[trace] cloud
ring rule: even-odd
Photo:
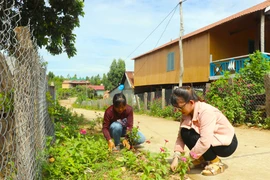
[[[48,63],[48,71],[52,71],[55,75],[72,76],[76,73],[78,77],[101,75],[108,72],[113,59],[121,58],[125,61],[127,70],[134,70],[134,61],[130,59],[151,50],[156,47],[168,42],[173,39],[178,38],[180,25],[179,10],[178,6],[176,11],[165,31],[163,35],[162,34],[171,16],[168,17],[159,27],[135,52],[131,54],[159,24],[177,4],[179,0],[122,0],[113,1],[103,0],[87,0],[85,3],[85,14],[84,18],[80,18],[80,27],[76,28],[74,32],[77,36],[76,41],[77,55],[69,60],[65,54],[56,56],[52,56],[44,50],[41,50],[41,54]],[[186,0],[183,4],[184,28],[185,34],[189,33],[203,27],[227,17],[252,6],[264,1],[265,0],[247,0],[243,1],[227,0]]]

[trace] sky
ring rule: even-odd
[[[179,37],[180,27],[180,23],[179,6],[177,6],[179,0],[89,0],[85,0],[85,6],[84,8],[85,16],[80,18],[80,27],[73,30],[76,35],[76,41],[77,55],[69,59],[65,53],[56,56],[50,55],[44,48],[39,51],[44,60],[48,62],[47,73],[51,71],[57,76],[72,77],[76,74],[78,78],[82,78],[100,75],[100,77],[109,72],[110,66],[113,60],[124,59],[127,71],[134,71],[134,62],[133,58]],[[242,0],[238,1],[234,0],[185,0],[182,5],[183,13],[183,17],[184,35],[234,14],[264,1],[265,0]]]

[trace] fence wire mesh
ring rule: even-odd
[[[33,40],[29,25],[24,27],[20,26],[20,13],[18,7],[14,7],[15,2],[0,0],[1,27],[0,32],[0,179],[17,179],[22,180],[41,179],[41,163],[42,153],[46,144],[46,135],[54,136],[54,126],[49,117],[46,100],[47,83],[46,80],[46,68],[42,60],[38,54],[35,41]]]

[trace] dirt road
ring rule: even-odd
[[[270,159],[270,130],[261,130],[253,128],[239,127],[235,127],[236,133],[239,143],[238,148],[235,153],[231,156],[227,158],[223,158],[222,161],[229,166],[227,170],[223,173],[219,175],[211,177],[207,177],[200,175],[200,169],[195,169],[190,171],[189,175],[192,179],[197,180],[203,180],[207,179],[214,180],[266,180],[270,179],[270,167],[269,163]],[[169,141],[165,146],[173,153],[173,149],[179,127],[179,122],[168,120],[161,118],[152,117],[144,115],[140,115],[134,114],[134,125],[139,125],[141,132],[152,142],[149,144],[143,143],[143,148],[152,152],[160,152],[160,147],[164,146],[165,139]],[[97,116],[97,114],[103,115],[104,112],[100,111],[95,111],[80,109],[71,109],[79,114],[83,114],[89,121],[95,119]],[[70,108],[72,103],[75,99],[68,99],[70,100],[60,101],[61,105]]]

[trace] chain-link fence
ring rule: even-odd
[[[265,109],[266,117],[270,118],[270,73],[269,73],[264,76],[265,94]]]
[[[46,80],[46,69],[37,52],[36,43],[31,40],[32,34],[29,27],[19,27],[20,17],[19,10],[15,10],[14,6],[7,6],[7,1],[0,0],[0,12],[1,16],[0,37],[0,179],[11,179],[28,180],[41,178],[41,156],[46,144],[46,135],[54,135],[54,127],[49,117],[46,100],[47,83]]]
[[[259,92],[256,88],[255,85],[251,84],[243,84],[240,86],[245,86],[249,89],[248,94],[245,98],[245,104],[243,105],[246,112],[246,118],[265,118],[270,116],[270,111],[268,107],[270,104],[270,94],[269,96],[270,92],[269,90],[270,86],[270,80],[266,79],[264,83],[265,85],[264,84],[265,90],[263,87]],[[156,91],[140,93],[136,94],[139,98],[139,100],[141,103],[142,108],[149,110],[150,106],[153,101],[157,99],[162,99],[164,96],[164,101],[165,101],[164,105],[170,105],[170,99],[172,92],[172,88],[164,88],[164,93],[162,96],[162,89],[157,89]],[[211,83],[208,83],[204,84],[186,84],[189,86],[193,88],[198,96],[203,100],[207,102],[207,100],[205,96],[208,88],[211,86]],[[244,80],[243,83],[245,83]],[[267,114],[268,111],[268,116]],[[253,120],[256,121],[258,120]]]

